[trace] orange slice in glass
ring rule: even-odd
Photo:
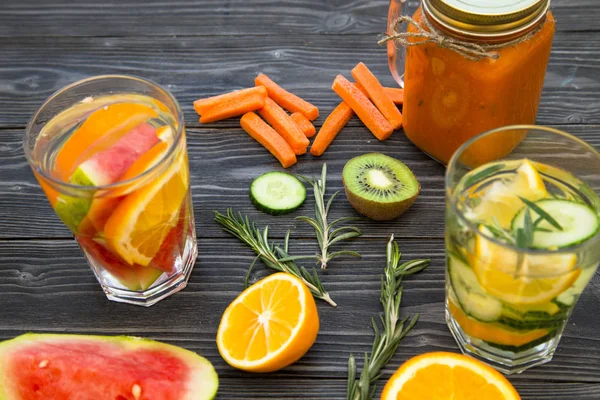
[[[496,400],[520,400],[520,396],[508,380],[497,371],[479,361],[464,355],[446,352],[431,352],[414,357],[405,362],[386,383],[380,400],[406,400],[425,399],[448,400],[471,400],[475,399]]]
[[[448,305],[449,310],[453,317],[467,335],[485,341],[505,346],[519,347],[541,338],[549,334],[550,330],[543,328],[533,329],[525,331],[512,330],[510,328],[493,323],[488,323],[479,321],[466,315],[453,301],[449,300]]]
[[[223,314],[217,335],[217,345],[221,355],[227,363],[236,368],[254,372],[269,372],[278,370],[300,359],[314,343],[319,329],[319,320],[314,298],[304,283],[296,277],[286,273],[275,273],[251,286],[239,295],[228,307]]]
[[[122,199],[122,197],[131,192],[137,187],[146,182],[143,178],[140,182],[136,182],[119,187],[101,194],[93,199],[87,214],[78,229],[81,233],[90,235],[102,231],[108,219]],[[166,153],[169,147],[168,143],[163,142],[159,142],[148,151],[140,156],[128,169],[119,181],[126,181],[138,176],[158,163]]]
[[[80,162],[91,157],[95,153],[109,148],[122,136],[139,124],[150,119],[158,116],[157,112],[147,105],[132,103],[116,103],[101,108],[93,112],[74,133],[70,136],[57,154],[54,166],[54,171],[60,179],[67,182],[74,170]]]
[[[147,266],[158,251],[168,233],[177,223],[179,211],[189,188],[189,176],[187,154],[184,150],[180,150],[172,164],[155,179],[125,197],[110,216],[104,227],[105,237],[111,248],[130,264],[134,263]]]

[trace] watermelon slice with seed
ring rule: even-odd
[[[218,377],[211,363],[204,358],[190,351],[174,346],[150,340],[130,337],[114,337],[75,335],[35,334],[31,333],[0,343],[0,399],[7,400],[207,400],[215,398],[218,386]]]
[[[145,122],[138,125],[117,141],[112,147],[94,154],[94,155],[80,164],[75,170],[69,179],[69,183],[81,186],[102,186],[115,183],[140,156],[160,141],[155,127]],[[87,214],[91,206],[92,198],[61,195],[56,199],[55,210],[57,214],[69,228],[76,232],[79,225]]]

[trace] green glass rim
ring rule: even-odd
[[[105,190],[109,190],[129,185],[138,181],[148,176],[163,167],[166,161],[170,159],[182,140],[184,128],[184,117],[180,106],[173,94],[154,81],[136,76],[130,75],[108,74],[110,75],[97,75],[74,82],[58,90],[48,97],[36,111],[30,119],[26,127],[23,141],[23,145],[26,158],[31,168],[45,180],[49,182],[54,188],[60,190],[65,189],[80,192]],[[110,80],[110,79],[127,80],[137,82],[151,87],[163,93],[172,103],[176,111],[177,130],[165,154],[151,167],[139,174],[129,179],[106,185],[95,186],[77,185],[54,178],[44,170],[34,158],[29,145],[29,134],[39,115],[46,106],[59,96],[79,86],[87,84],[95,81]]]
[[[572,253],[594,241],[600,241],[600,230],[591,237],[573,246],[561,248],[553,250],[539,249],[525,249],[500,241],[494,237],[480,232],[477,225],[465,217],[463,213],[458,207],[454,194],[450,193],[451,184],[450,179],[452,172],[456,167],[462,154],[469,146],[483,137],[501,132],[512,130],[536,130],[559,135],[579,144],[586,148],[600,160],[600,152],[589,144],[575,136],[561,130],[545,126],[531,125],[509,125],[489,130],[471,138],[460,146],[453,154],[447,166],[445,177],[445,192],[449,203],[453,211],[467,227],[477,234],[492,242],[509,250],[527,254],[537,255],[554,254]],[[500,161],[501,159],[495,160]]]

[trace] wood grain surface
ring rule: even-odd
[[[330,88],[337,73],[350,77],[350,70],[360,61],[365,62],[385,85],[395,85],[388,68],[385,47],[377,46],[377,34],[347,35],[311,35],[251,36],[243,39],[218,36],[152,37],[0,37],[0,88],[0,127],[23,126],[43,101],[55,91],[74,81],[98,74],[125,74],[142,76],[162,84],[176,96],[182,107],[188,126],[198,126],[198,118],[192,107],[192,102],[197,99],[253,85],[253,78],[263,71],[289,90],[317,105],[322,112],[316,124],[322,123],[327,115],[339,102],[339,98]],[[600,62],[600,32],[580,32],[558,31],[555,36],[538,116],[538,124],[600,124],[600,101],[597,95],[600,85],[597,79]],[[208,126],[213,127],[238,127],[238,120],[232,119]]]
[[[179,345],[204,355],[215,365],[220,376],[219,399],[345,399],[347,356],[369,351],[372,338],[370,319],[381,311],[378,301],[386,238],[394,233],[405,259],[431,258],[430,268],[406,280],[402,311],[405,315],[420,314],[420,320],[383,372],[376,398],[389,375],[407,358],[430,350],[459,351],[444,322],[444,168],[417,150],[399,130],[387,142],[380,142],[354,117],[322,158],[304,154],[290,172],[316,176],[325,161],[329,169],[329,194],[342,188],[340,174],[347,159],[368,152],[383,152],[404,161],[415,173],[423,188],[415,205],[397,221],[377,223],[361,218],[357,223],[364,235],[337,248],[361,251],[363,259],[343,258],[334,260],[326,272],[320,272],[324,285],[339,305],[338,309],[318,302],[322,327],[315,345],[298,363],[273,374],[253,375],[234,370],[223,362],[215,346],[216,329],[225,306],[243,289],[243,278],[254,257],[250,250],[220,229],[213,219],[213,212],[230,206],[269,226],[273,240],[281,240],[286,230],[291,229],[291,253],[309,255],[317,250],[311,227],[293,220],[294,215],[312,215],[314,204],[310,194],[305,204],[291,216],[273,217],[257,212],[248,199],[248,185],[258,174],[280,168],[278,163],[240,128],[238,118],[201,126],[191,106],[194,99],[249,86],[258,72],[264,72],[290,90],[318,105],[322,115],[314,122],[318,128],[340,99],[330,90],[334,76],[340,73],[350,76],[349,70],[359,61],[365,62],[386,85],[395,85],[388,71],[385,49],[377,45],[377,37],[385,28],[388,1],[255,0],[251,1],[135,0],[116,1],[12,0],[0,2],[0,340],[30,331],[143,336]],[[108,302],[67,229],[56,218],[31,172],[23,154],[22,138],[26,123],[36,109],[52,92],[80,78],[110,73],[139,75],[159,82],[177,97],[185,114],[199,255],[187,289],[148,309]],[[551,5],[558,24],[537,122],[566,130],[600,149],[600,3],[596,0],[554,0]],[[583,294],[569,322],[553,362],[510,378],[524,399],[589,400],[600,398],[600,276],[598,272]],[[357,215],[342,194],[332,208],[332,218]],[[254,281],[271,273],[260,262],[251,277]]]
[[[207,0],[203,1],[181,0],[150,0],[142,3],[134,0],[106,0],[102,2],[91,0],[81,0],[74,2],[67,0],[54,0],[50,1],[28,0],[21,1],[9,0],[0,4],[0,36],[160,36],[220,36],[314,34],[352,34],[361,33],[378,34],[384,32],[389,0],[257,0],[253,1],[237,0]],[[600,4],[594,0],[553,0],[551,7],[563,30],[595,30],[598,26],[596,15],[600,12]]]

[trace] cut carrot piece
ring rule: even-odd
[[[398,88],[396,88],[384,87],[384,90],[389,99],[395,104],[398,105],[402,105],[404,100],[404,89]]]
[[[368,97],[388,121],[394,129],[399,129],[402,124],[402,116],[399,110],[386,93],[383,87],[377,79],[364,63],[360,62],[351,71],[352,75],[365,91]]]
[[[242,116],[240,123],[242,127],[248,134],[262,145],[277,158],[283,167],[287,168],[296,163],[296,155],[289,145],[275,130],[261,119],[258,115],[253,112],[248,112]]]
[[[298,155],[304,154],[309,144],[309,141],[288,114],[274,101],[271,98],[267,97],[265,101],[264,107],[259,110],[260,115],[272,126],[279,135],[281,135],[294,151]]]
[[[301,113],[296,112],[291,115],[291,119],[295,122],[298,127],[304,134],[307,138],[311,138],[316,134],[316,130],[313,124]]]
[[[256,86],[263,86],[267,89],[269,98],[270,97],[281,106],[291,112],[300,112],[311,121],[315,119],[319,116],[319,111],[317,107],[297,96],[287,91],[281,87],[264,74],[259,74],[255,79]]]
[[[393,133],[393,127],[365,95],[361,90],[341,75],[338,75],[335,79],[332,88],[342,99],[352,109],[371,132],[380,140],[385,140]]]
[[[217,105],[232,101],[237,102],[242,101],[243,99],[253,95],[259,95],[267,98],[267,92],[265,88],[259,87],[250,88],[238,90],[220,95],[194,101],[194,109],[199,115],[203,115],[209,111],[209,110]]]
[[[318,156],[322,155],[340,131],[347,123],[354,113],[351,107],[344,102],[341,102],[330,114],[325,121],[311,147],[310,152],[313,156]]]
[[[261,94],[253,94],[240,98],[234,98],[218,104],[209,109],[201,116],[199,121],[202,123],[207,123],[225,119],[235,116],[244,114],[248,112],[257,110],[262,108],[265,104],[266,97]]]

